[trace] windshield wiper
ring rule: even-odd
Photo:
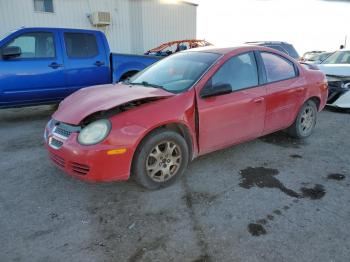
[[[163,90],[167,91],[169,90],[166,90],[163,86],[149,83],[145,81],[143,81],[139,83],[135,82],[128,82],[128,84],[135,85],[141,85],[147,87],[151,87],[163,89]]]

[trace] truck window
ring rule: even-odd
[[[84,33],[65,33],[64,36],[65,44],[66,48],[67,56],[71,58],[85,58],[97,56],[99,52],[98,53],[98,48],[96,38],[94,34]]]
[[[26,33],[19,36],[14,39],[5,46],[7,47],[11,47],[15,46],[21,48],[21,55],[14,59],[23,58],[51,58],[55,57],[55,49],[54,38],[53,33],[45,32],[34,32],[30,33]]]

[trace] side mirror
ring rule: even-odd
[[[228,94],[232,92],[232,88],[231,84],[227,83],[222,83],[214,85],[209,84],[207,85],[201,90],[200,95],[203,99],[204,98],[223,95]]]
[[[10,47],[6,47],[2,49],[2,57],[5,57],[3,58],[8,59],[12,57],[17,57],[21,55],[21,48],[16,46],[12,46]]]

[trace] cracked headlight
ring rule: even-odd
[[[78,138],[78,142],[83,145],[93,145],[99,143],[105,139],[109,133],[111,128],[111,124],[109,120],[105,119],[101,119],[93,122],[89,124],[80,131]]]

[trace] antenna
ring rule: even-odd
[[[345,37],[344,47],[346,48],[347,46],[347,34]]]

